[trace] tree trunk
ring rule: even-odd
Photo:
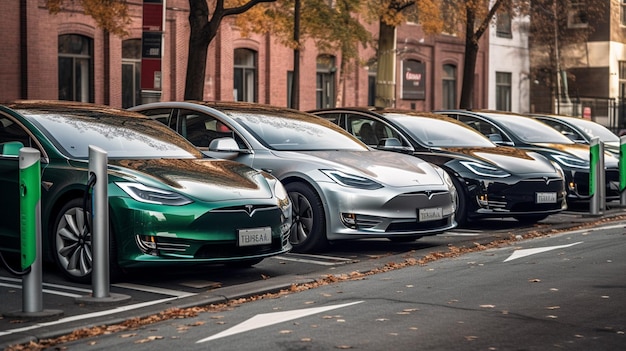
[[[376,86],[375,107],[394,107],[396,99],[395,94],[396,68],[396,27],[387,25],[380,20],[378,47],[378,61],[376,81]]]
[[[477,39],[474,31],[475,17],[475,13],[469,9],[466,12],[467,22],[466,20],[465,41],[465,49],[462,84],[461,95],[459,105],[459,109],[472,109],[473,101],[474,78],[475,74],[475,68],[478,51],[478,39]]]
[[[190,13],[189,17],[190,29],[190,34],[184,96],[185,100],[204,100],[204,84],[206,73],[206,63],[210,39],[208,28],[208,18],[209,12],[206,0],[190,0]]]

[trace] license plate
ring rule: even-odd
[[[271,228],[269,227],[264,227],[260,228],[238,229],[238,244],[241,248],[241,246],[249,246],[270,244],[272,243]]]
[[[539,192],[537,193],[536,194],[536,203],[540,204],[541,203],[556,203],[557,199],[557,195],[556,192]]]
[[[438,220],[443,218],[443,211],[441,207],[437,207],[439,208],[429,208],[419,209],[418,212],[418,217],[420,222],[436,220]]]

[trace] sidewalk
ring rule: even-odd
[[[0,345],[3,349],[10,345],[21,344],[51,338],[70,333],[76,329],[120,323],[130,318],[149,316],[174,307],[182,308],[221,303],[244,297],[287,289],[293,284],[304,284],[314,280],[294,274],[274,277],[237,285],[212,289],[202,289],[202,293],[185,293],[178,291],[163,289],[159,291],[143,291],[135,289],[130,283],[112,285],[110,291],[111,295],[129,297],[125,299],[90,299],[91,290],[82,286],[78,286],[43,283],[43,309],[41,318],[26,318],[20,317],[22,305],[22,283],[20,278],[10,276],[4,271],[0,277],[0,299],[2,303],[0,309]],[[547,234],[570,229],[575,230],[582,226],[597,226],[614,223],[622,223],[626,226],[626,209],[615,206],[604,211],[599,215],[592,215],[582,212],[570,212],[553,215],[542,221],[541,225],[525,229],[518,234],[537,232]],[[350,273],[356,271],[365,272],[400,258],[390,256],[378,259],[348,264],[336,268],[332,274]]]

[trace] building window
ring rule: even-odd
[[[256,52],[248,49],[234,49],[234,101],[257,102],[256,86],[257,66],[257,56]]]
[[[502,111],[511,111],[511,77],[512,77],[511,73],[505,72],[496,72],[496,109]]]
[[[511,21],[511,17],[509,11],[504,13],[498,13],[496,17],[496,36],[504,38],[512,38]]]
[[[295,108],[295,107],[292,100],[293,100],[293,95],[292,97],[293,92],[294,78],[294,71],[291,70],[287,72],[287,107],[291,108]]]
[[[456,79],[457,71],[456,66],[448,64],[443,65],[442,92],[442,108],[447,109],[452,109],[456,108]]]
[[[335,59],[333,56],[325,55],[320,55],[317,59],[316,84],[316,108],[330,108],[335,107],[335,70],[336,72]]]
[[[94,102],[93,89],[93,47],[92,40],[84,36],[72,34],[58,36],[58,70],[59,90],[58,99],[62,100],[86,102]]]
[[[625,99],[626,97],[626,61],[620,61],[618,62],[619,72],[619,95],[620,99]]]
[[[626,26],[626,0],[621,0],[620,7],[620,22],[622,26]]]
[[[142,48],[141,39],[131,39],[122,41],[122,108],[129,108],[141,104],[141,46]]]
[[[582,2],[576,0],[572,0],[569,5],[568,10],[568,28],[588,28],[588,21],[587,12],[585,9],[585,4]]]

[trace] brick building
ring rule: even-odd
[[[141,91],[142,29],[143,1],[129,1],[133,20],[128,37],[122,38],[109,34],[98,28],[92,18],[84,14],[77,2],[67,2],[70,7],[55,15],[48,14],[44,0],[6,0],[0,13],[0,30],[3,49],[0,53],[0,101],[19,99],[53,99],[87,101],[119,107],[128,107],[150,100],[183,100],[189,35],[188,0],[167,0],[164,14],[161,72],[153,77],[154,89]],[[288,107],[290,90],[289,85],[293,68],[293,51],[280,45],[269,35],[254,35],[245,39],[227,17],[209,48],[204,93],[205,100],[243,100]],[[398,28],[397,41],[396,107],[424,110],[457,107],[460,94],[464,49],[463,38],[452,36],[424,36],[418,25],[408,23]],[[343,105],[373,105],[376,60],[374,48],[360,49],[361,62],[368,62],[347,72],[345,87],[339,87],[339,56],[331,52],[319,52],[311,42],[307,44],[301,54],[300,109],[304,110],[335,105],[337,100]],[[487,87],[488,45],[482,41],[475,74],[474,107],[487,107]],[[407,84],[407,78],[417,69],[421,73],[418,89]],[[371,25],[372,32],[377,35],[377,25]]]

